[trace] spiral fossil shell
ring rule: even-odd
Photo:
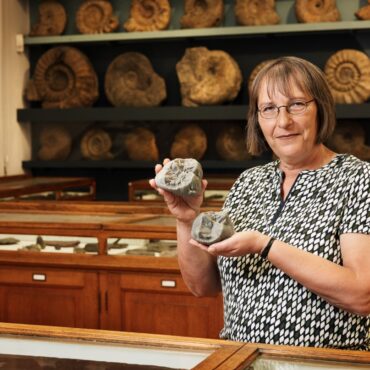
[[[370,61],[368,56],[364,53],[358,50],[350,49],[342,49],[331,56],[327,61],[324,70],[330,88],[334,98],[335,102],[341,104],[364,103],[370,96]]]
[[[295,0],[295,11],[298,22],[304,23],[331,22],[340,21],[341,17],[338,9],[336,4],[336,0]]]
[[[280,17],[276,11],[275,4],[275,0],[236,0],[235,5],[235,17],[238,24],[251,26],[256,25],[269,25],[278,24],[280,21]]]
[[[193,158],[199,160],[203,157],[207,148],[207,136],[202,128],[195,124],[189,124],[184,127],[176,134],[170,150],[170,158]]]
[[[184,15],[181,17],[180,22],[182,28],[205,28],[218,26],[223,20],[224,16],[224,5],[223,0],[184,0]]]
[[[251,157],[247,151],[245,139],[245,133],[241,127],[236,125],[232,125],[224,128],[219,134],[216,140],[216,148],[219,155],[222,159],[227,160],[240,161],[250,159]]]
[[[105,88],[106,96],[113,106],[148,107],[156,106],[160,105],[167,95],[165,81],[154,71],[150,61],[144,54],[133,52],[128,52],[120,55],[112,61],[107,70],[105,77]]]
[[[130,16],[123,26],[125,30],[129,32],[140,31],[151,31],[162,30],[167,29],[170,23],[171,12],[171,8],[170,4],[168,0],[132,0],[130,10]]]
[[[370,146],[366,145],[365,142],[366,133],[362,125],[357,122],[353,121],[346,121],[337,125],[332,136],[329,140],[327,144],[331,149],[339,153],[348,153],[354,155],[363,160],[370,160]]]
[[[88,58],[76,48],[63,46],[65,47],[55,47],[49,50],[42,55],[37,62],[33,76],[33,83],[38,95],[37,98],[42,101],[43,108],[60,108],[83,107],[92,106],[98,97],[98,78]],[[32,100],[32,95],[27,97]]]
[[[40,134],[39,143],[40,141],[40,148],[37,155],[38,159],[47,161],[50,160],[63,160],[67,159],[71,151],[72,139],[70,133],[63,127],[59,125],[51,125],[43,128]]]
[[[60,35],[64,32],[67,21],[67,15],[64,6],[56,0],[48,0],[40,3],[38,9],[38,20],[36,24],[32,26],[30,36],[45,36]]]
[[[85,34],[108,33],[113,31],[117,29],[119,25],[118,19],[119,18],[113,15],[113,10],[112,5],[109,1],[105,0],[85,0],[78,9],[76,13],[76,26],[80,33]]]
[[[128,155],[129,159],[134,160],[153,161],[157,161],[159,158],[159,154],[154,133],[148,129],[140,127],[134,129],[128,133],[124,135],[123,140],[123,146]]]
[[[187,48],[181,60],[176,65],[176,69],[180,84],[182,99],[182,104],[189,107],[203,105],[215,105],[234,100],[241,89],[242,75],[239,67],[236,61],[227,53],[221,50],[215,50],[211,51],[204,47]]]
[[[87,131],[84,135],[81,141],[80,146],[81,153],[83,157],[87,159],[98,160],[102,160],[114,158],[111,152],[112,145],[112,141],[110,135],[106,131],[102,129],[98,129],[94,128]]]

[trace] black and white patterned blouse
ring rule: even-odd
[[[348,154],[339,154],[329,163],[320,169],[301,171],[284,203],[280,195],[282,176],[277,160],[266,165],[249,169],[242,173],[233,186],[223,207],[228,211],[237,231],[250,229],[257,230],[296,247],[314,254],[338,264],[343,264],[339,239],[342,233],[357,233],[370,234],[370,164]],[[253,254],[239,257],[218,257],[218,263],[223,289],[225,307],[224,328],[221,332],[222,338],[240,341],[303,346],[350,348],[368,350],[370,346],[370,317],[355,315],[335,307],[307,289],[258,255]]]

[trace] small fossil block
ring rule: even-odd
[[[206,212],[200,213],[194,221],[192,227],[191,234],[192,238],[202,244],[206,245],[210,245],[228,238],[232,236],[235,232],[233,224],[226,211],[215,212],[211,211]]]
[[[177,158],[164,165],[162,170],[156,175],[155,180],[158,187],[179,196],[195,196],[200,194],[202,189],[202,183],[203,171],[199,162],[192,158],[181,159],[183,158]]]

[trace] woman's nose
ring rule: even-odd
[[[277,125],[280,127],[286,127],[290,125],[293,121],[291,116],[288,112],[285,106],[281,106],[279,110],[279,113],[276,119],[277,121]]]

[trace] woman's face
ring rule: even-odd
[[[315,100],[307,104],[307,110],[297,115],[293,115],[288,113],[285,107],[280,107],[277,118],[264,118],[258,112],[258,120],[264,136],[268,144],[273,151],[281,160],[296,161],[302,160],[311,154],[316,144],[318,126],[317,119],[317,108]],[[273,105],[278,106],[287,105],[295,101],[306,102],[312,100],[313,98],[300,90],[295,84],[292,84],[289,97],[284,95],[278,91],[275,91],[273,96],[269,96],[266,81],[262,82],[260,93],[258,99],[258,108],[266,107],[270,110]]]

